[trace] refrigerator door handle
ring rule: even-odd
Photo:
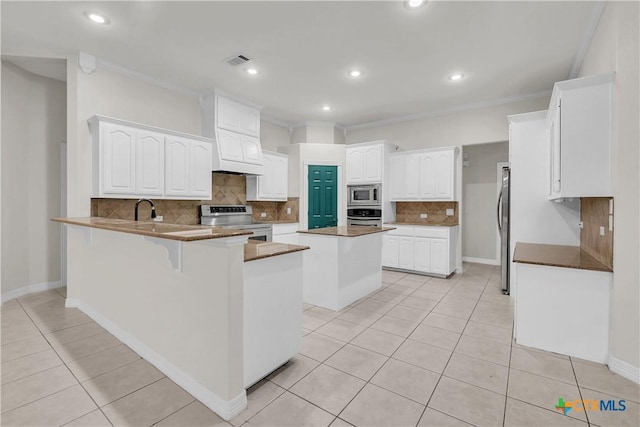
[[[498,199],[496,211],[497,215],[496,220],[497,218],[497,224],[498,228],[501,232],[502,229],[501,218],[500,210],[502,199],[503,194],[503,190],[501,188]]]

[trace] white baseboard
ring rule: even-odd
[[[24,296],[25,295],[37,292],[63,287],[63,285],[59,279],[58,281],[46,282],[28,285],[6,292],[1,295],[1,301],[3,305],[7,301]]]
[[[490,265],[500,265],[500,262],[493,259],[478,258],[472,257],[463,257],[463,262],[476,263]]]
[[[640,384],[640,368],[632,365],[628,363],[614,357],[610,356],[609,359],[608,366],[611,371],[617,374],[638,384]]]
[[[80,300],[67,298],[65,303],[66,307],[75,307],[84,313],[158,369],[168,377],[225,420],[229,420],[238,415],[247,405],[246,393],[244,390],[235,397],[228,401],[223,399],[199,383],[193,378],[160,355],[117,325]]]

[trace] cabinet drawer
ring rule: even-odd
[[[440,238],[449,238],[449,229],[441,227],[415,227],[413,235],[417,237]]]

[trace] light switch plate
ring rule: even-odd
[[[425,213],[421,213],[420,216],[421,219],[425,219],[429,216]]]
[[[267,213],[263,212],[261,214],[261,218],[263,218],[267,217]]]
[[[600,235],[603,236],[605,235],[605,228],[606,227],[602,226],[600,228]]]
[[[286,209],[286,214],[289,215],[291,214],[291,208],[289,207],[287,208]]]
[[[163,216],[155,216],[157,217],[153,219],[153,221],[158,222],[162,222],[163,220]]]
[[[454,214],[454,209],[449,208],[447,209],[446,210],[446,215],[449,216],[453,216]]]

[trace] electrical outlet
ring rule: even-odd
[[[289,207],[287,208],[286,209],[286,214],[289,215],[291,214],[291,208]]]
[[[263,218],[267,217],[267,213],[263,212],[261,214],[261,218]]]
[[[600,236],[604,236],[605,234],[605,228],[606,227],[602,226],[600,228]]]
[[[578,226],[580,229],[583,229],[584,227],[583,221],[579,221]]]
[[[163,220],[163,216],[155,216],[157,217],[153,219],[153,221],[158,222],[162,222]]]
[[[454,214],[454,209],[449,208],[447,209],[446,210],[446,215],[449,216],[453,216]]]
[[[421,213],[420,216],[421,219],[425,219],[429,216],[425,213]]]

